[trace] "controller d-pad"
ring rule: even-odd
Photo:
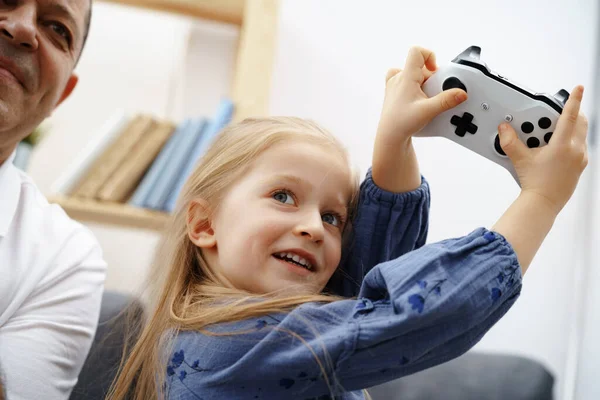
[[[477,132],[478,127],[472,123],[473,119],[474,118],[472,114],[465,112],[462,117],[455,115],[451,119],[451,124],[456,125],[455,134],[463,138],[467,132],[473,134]]]

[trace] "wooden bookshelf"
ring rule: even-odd
[[[101,0],[105,2],[117,3],[125,5],[150,9],[174,13],[211,20],[242,25],[244,14],[244,10],[245,0]]]
[[[106,202],[85,199],[62,197],[58,196],[51,199],[52,202],[61,205],[71,218],[76,220],[83,221],[125,226],[135,228],[141,228],[155,230],[162,230],[170,215],[166,213],[134,207],[125,204]]]
[[[233,24],[240,26],[240,31],[231,96],[235,109],[233,120],[238,121],[250,116],[263,116],[268,114],[272,70],[276,43],[279,0],[101,0],[105,2],[155,10]],[[169,217],[166,213],[132,207],[122,203],[109,203],[58,196],[50,197],[50,202],[59,204],[71,218],[84,222],[91,222],[137,228],[161,230]]]

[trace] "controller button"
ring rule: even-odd
[[[546,143],[550,143],[549,142],[553,134],[553,132],[549,132],[545,134],[544,139]]]
[[[467,92],[467,90],[465,86],[458,78],[454,77],[451,77],[446,79],[443,83],[442,87],[444,91],[455,88],[459,88]]]
[[[529,122],[526,122],[521,125],[521,129],[524,133],[529,134],[532,132],[533,132],[534,128],[533,124]]]
[[[537,138],[533,137],[532,137],[527,140],[527,144],[529,148],[535,148],[539,147],[540,143],[540,142]]]
[[[494,147],[497,153],[498,153],[503,156],[506,156],[506,154],[503,150],[500,144],[500,140],[499,135],[496,135],[494,143]]]
[[[513,116],[509,114],[507,114],[504,118],[505,121],[508,122],[512,122],[513,118]]]
[[[551,125],[551,121],[549,118],[545,117],[542,117],[538,122],[539,127],[543,129],[548,129]]]
[[[569,97],[569,92],[563,89],[562,89],[553,96],[559,103],[560,103],[564,106],[566,103]]]
[[[451,118],[451,124],[456,126],[455,134],[460,137],[464,137],[467,132],[473,134],[477,132],[478,127],[472,123],[473,118],[474,118],[472,114],[465,112],[462,117],[455,115]]]

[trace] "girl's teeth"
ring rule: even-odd
[[[307,267],[307,269],[312,270],[312,266],[311,265],[308,261],[301,257],[295,254],[291,253],[281,252],[283,253],[279,253],[279,256],[283,258],[287,258],[292,260],[295,262]]]

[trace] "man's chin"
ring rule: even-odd
[[[4,99],[1,95],[0,98],[0,118],[5,119],[7,119],[7,117],[12,116],[14,117],[16,113],[11,104],[4,100]]]
[[[17,127],[16,124],[19,120],[19,113],[7,107],[4,103],[0,101],[0,146],[4,146],[10,143],[17,143],[26,137],[31,132],[25,132],[21,127]]]
[[[6,99],[7,96],[0,90],[0,131],[5,132],[3,131],[12,130],[20,120],[21,111],[15,105],[15,99],[7,100]]]

